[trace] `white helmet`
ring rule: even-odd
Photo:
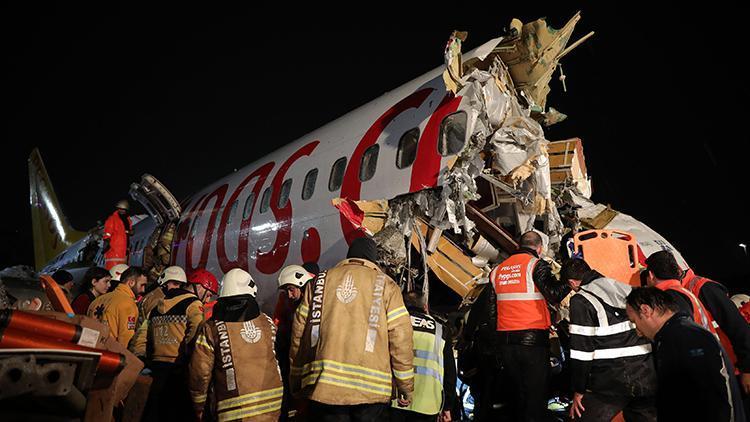
[[[287,285],[292,285],[299,288],[303,287],[307,282],[315,278],[315,275],[309,273],[306,269],[299,265],[290,265],[284,268],[283,268],[278,277],[278,285],[280,289]]]
[[[222,279],[222,284],[220,293],[220,297],[227,297],[248,294],[256,298],[257,290],[257,286],[251,275],[247,272],[239,268],[235,268],[227,272]]]
[[[129,203],[128,201],[123,199],[123,200],[118,201],[115,206],[115,208],[129,210]]]
[[[117,264],[110,269],[111,281],[115,281],[119,282],[122,274],[123,273],[130,267],[126,264]]]
[[[745,294],[736,294],[731,297],[732,302],[734,303],[737,308],[741,307],[750,300],[750,296],[749,296]]]
[[[170,266],[165,269],[157,280],[157,284],[162,287],[166,282],[171,281],[176,281],[184,284],[187,283],[187,279],[185,271],[179,266]]]

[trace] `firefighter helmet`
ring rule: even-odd
[[[210,272],[203,268],[199,268],[191,273],[188,278],[188,284],[197,284],[203,286],[207,290],[214,294],[218,293],[218,282],[215,276]]]
[[[110,269],[111,281],[119,282],[122,274],[123,273],[130,267],[126,264],[118,264],[116,265]]]
[[[166,282],[171,281],[176,281],[180,283],[187,283],[187,278],[185,272],[181,267],[177,266],[170,266],[165,269],[157,280],[157,284],[162,287]]]
[[[309,281],[316,277],[301,266],[297,265],[289,265],[280,272],[278,279],[278,286],[280,289],[287,285],[292,285],[299,288],[302,287]]]
[[[220,297],[225,297],[236,296],[248,294],[256,298],[257,290],[257,286],[251,275],[247,272],[239,268],[235,268],[226,273],[223,278]]]

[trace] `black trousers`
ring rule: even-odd
[[[390,422],[436,422],[437,420],[438,414],[431,415],[427,415],[419,413],[395,408],[391,406],[390,411]]]
[[[630,422],[655,422],[657,419],[657,415],[655,403],[655,397],[636,397],[610,396],[593,393],[585,393],[583,397],[582,403],[585,409],[581,418],[576,418],[575,421],[591,422],[596,421],[611,421],[616,414],[622,411],[625,421]]]
[[[387,418],[389,403],[359,404],[361,405],[330,405],[312,401],[310,403],[310,420],[317,422],[370,422],[381,421]]]
[[[152,372],[152,382],[142,420],[146,422],[184,421],[194,419],[192,403],[189,394],[184,366],[163,362],[152,362],[149,366]]]
[[[498,401],[496,386],[497,375],[500,367],[496,357],[492,355],[482,354],[481,359],[478,364],[479,370],[471,384],[471,393],[474,398],[474,420],[481,421],[493,419],[493,404]]]
[[[529,346],[513,344],[500,344],[499,349],[503,366],[501,377],[504,385],[503,391],[507,392],[505,401],[511,412],[513,420],[529,422],[547,421],[548,389],[550,365],[549,361],[550,355],[549,346]]]

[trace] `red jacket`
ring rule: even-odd
[[[131,231],[132,223],[130,217],[127,217],[127,228],[117,210],[109,216],[105,222],[103,239],[111,241],[109,242],[110,249],[105,254],[105,261],[117,261],[113,265],[126,262],[128,241],[128,235]]]

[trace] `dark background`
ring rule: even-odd
[[[274,11],[258,6],[244,10],[222,10],[185,6],[124,6],[107,8],[61,5],[35,8],[8,6],[2,11],[3,141],[0,170],[3,184],[0,226],[0,267],[33,263],[26,160],[32,148],[38,145],[65,213],[75,228],[85,230],[106,217],[117,200],[126,196],[129,184],[146,171],[163,181],[179,199],[357,107],[442,64],[445,43],[453,29],[470,31],[464,52],[500,34],[513,16],[527,21],[546,16],[550,24],[559,28],[579,9],[584,13],[572,39],[594,30],[598,33],[563,60],[568,92],[554,78],[548,104],[569,115],[568,120],[547,130],[548,140],[581,136],[594,189],[593,199],[640,219],[672,242],[700,274],[716,278],[738,289],[750,283],[750,261],[738,243],[750,243],[747,206],[746,82],[747,38],[743,28],[744,14],[711,1],[693,9],[656,11],[629,3],[617,4],[550,5],[503,2],[505,7],[487,7],[478,2],[460,2],[405,13],[399,7],[368,3],[331,10],[301,10],[289,3]]]

